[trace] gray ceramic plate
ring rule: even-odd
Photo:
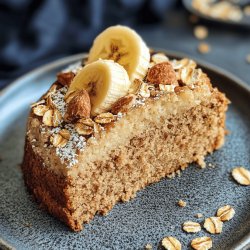
[[[227,24],[239,27],[250,28],[250,16],[248,16],[244,15],[242,19],[239,21],[223,20],[218,18],[214,18],[204,14],[197,10],[193,8],[192,4],[192,0],[182,0],[182,2],[186,9],[190,12],[200,17],[209,21],[213,21],[225,24]],[[248,0],[240,0],[242,3],[243,4],[248,2],[249,4]],[[240,3],[239,6],[241,6]]]
[[[232,102],[227,117],[227,127],[231,132],[227,137],[226,144],[222,149],[207,157],[206,161],[215,165],[215,168],[200,169],[196,165],[192,165],[179,177],[172,180],[165,179],[137,193],[137,197],[129,202],[117,204],[106,217],[98,216],[79,233],[72,233],[66,226],[43,211],[32,200],[25,189],[19,165],[22,161],[26,119],[30,104],[40,97],[54,80],[57,72],[68,65],[81,59],[83,54],[65,58],[49,64],[27,74],[17,80],[0,95],[0,134],[1,138],[0,151],[2,160],[0,166],[0,245],[4,246],[8,245],[18,249],[143,249],[146,243],[151,243],[156,250],[162,237],[169,235],[176,236],[182,243],[184,249],[190,249],[189,243],[193,238],[209,234],[203,230],[195,235],[187,234],[181,230],[181,225],[185,220],[203,221],[194,217],[198,212],[211,217],[221,205],[230,204],[235,208],[236,214],[233,220],[224,224],[223,233],[219,235],[212,235],[215,249],[247,249],[246,245],[249,241],[250,219],[250,187],[240,186],[234,182],[230,176],[230,171],[234,166],[241,165],[250,168],[250,119],[249,115],[250,99],[250,90],[238,79],[229,73],[204,63],[200,63],[212,79],[213,83],[226,93]],[[176,202],[180,199],[187,201],[187,206],[183,208],[177,207]],[[173,57],[183,56],[177,53],[166,52]]]

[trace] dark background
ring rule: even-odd
[[[193,35],[194,24],[189,21],[190,14],[184,8],[181,1],[174,0],[71,0],[0,0],[0,89],[4,87],[17,77],[42,64],[67,55],[88,51],[95,36],[107,26],[118,24],[124,24],[136,29],[150,47],[156,47],[183,52],[191,56],[205,60],[226,69],[235,74],[250,84],[250,65],[246,61],[246,55],[250,53],[250,29],[243,28],[211,22],[199,21],[198,24],[206,25],[209,30],[209,36],[205,41],[211,45],[211,52],[205,55],[198,53],[197,48],[199,41]]]

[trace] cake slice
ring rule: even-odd
[[[196,162],[204,167],[204,156],[223,146],[225,134],[225,114],[229,100],[217,88],[213,88],[207,75],[190,59],[172,60],[162,53],[150,53],[142,39],[133,31],[126,27],[114,26],[103,32],[95,41],[85,65],[58,73],[56,81],[49,90],[37,103],[33,104],[28,120],[24,158],[22,168],[25,184],[34,197],[45,209],[65,223],[74,231],[78,231],[97,214],[107,214],[117,202],[130,200],[141,189],[166,177],[173,177],[175,173],[185,169],[189,163]],[[105,48],[101,47],[100,40]]]

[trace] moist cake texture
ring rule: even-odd
[[[223,146],[225,134],[225,114],[229,100],[217,88],[213,88],[207,75],[198,68],[195,62],[187,58],[180,60],[171,60],[161,53],[152,53],[147,71],[142,79],[135,78],[126,94],[118,99],[111,105],[109,110],[93,115],[89,109],[92,104],[91,91],[79,90],[70,91],[72,82],[85,66],[76,65],[59,73],[56,81],[49,90],[37,103],[33,104],[28,120],[24,159],[22,168],[25,184],[34,197],[45,209],[68,225],[73,231],[78,231],[97,214],[107,214],[117,202],[129,200],[135,196],[137,191],[165,177],[173,177],[175,173],[185,169],[189,163],[196,162],[204,167],[204,156]]]

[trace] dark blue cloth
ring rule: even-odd
[[[161,21],[167,9],[172,6],[175,0],[118,0],[114,1],[110,0],[0,0],[0,89],[4,87],[7,83],[28,70],[55,58],[70,54],[81,52],[88,50],[95,36],[103,29],[108,26],[116,24],[125,24],[133,27],[142,24],[153,23]]]

